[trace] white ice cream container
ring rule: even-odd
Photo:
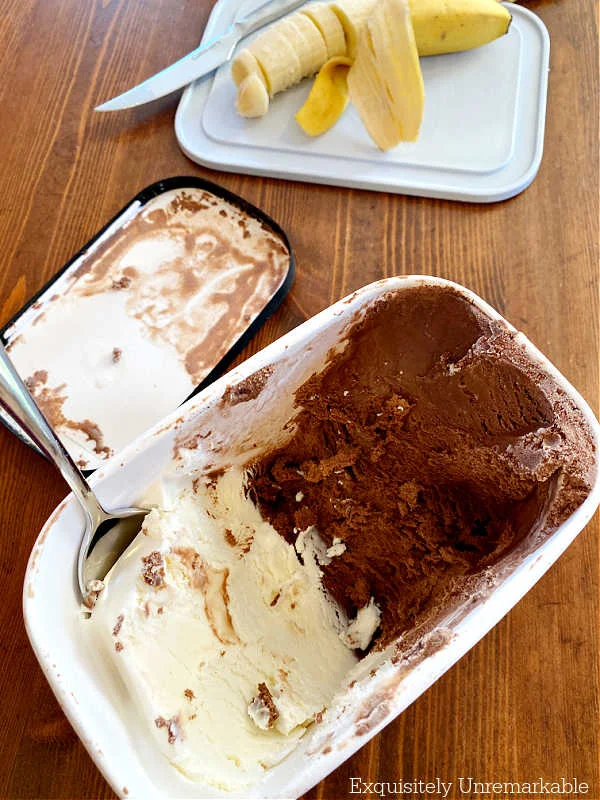
[[[186,780],[157,754],[148,733],[110,665],[89,648],[81,620],[75,565],[82,529],[81,515],[75,499],[68,497],[53,513],[39,536],[29,561],[24,588],[24,613],[28,635],[40,663],[62,707],[99,769],[119,796],[141,798],[206,798],[225,797],[297,798],[331,772],[400,713],[484,636],[523,596],[551,566],[588,522],[600,501],[600,479],[596,461],[595,481],[586,500],[555,532],[541,541],[529,538],[511,554],[510,563],[500,563],[491,589],[473,596],[407,652],[392,661],[393,647],[364,657],[352,684],[341,688],[321,723],[311,726],[292,754],[268,772],[260,783],[236,794]],[[265,450],[281,438],[283,427],[294,415],[294,392],[310,375],[321,370],[331,349],[341,342],[350,321],[383,294],[423,285],[454,287],[491,320],[501,321],[514,331],[489,305],[464,288],[437,278],[412,276],[387,279],[367,286],[314,317],[217,380],[119,453],[92,476],[91,482],[106,507],[130,505],[181,462],[175,455],[190,436],[210,430],[194,454],[196,462],[216,469]],[[515,335],[527,357],[558,384],[589,424],[597,454],[600,443],[600,426],[583,398],[522,334]],[[268,376],[260,393],[253,397],[240,390],[239,402],[231,403],[237,387],[259,370]]]

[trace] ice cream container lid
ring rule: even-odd
[[[35,399],[80,468],[91,471],[202,388],[216,379],[285,297],[294,279],[294,257],[285,231],[259,209],[216,184],[194,177],[174,177],[154,183],[140,192],[71,259],[1,330],[0,339]],[[0,420],[21,439],[37,450],[27,435],[0,408]]]

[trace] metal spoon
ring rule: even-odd
[[[77,561],[77,579],[82,598],[85,603],[90,595],[90,584],[105,577],[109,569],[138,533],[148,509],[124,508],[109,512],[104,509],[80,471],[44,416],[16,371],[4,349],[0,343],[0,405],[33,441],[47,458],[56,466],[78,500],[84,512],[85,526]],[[91,545],[96,545],[109,531],[111,535],[90,553]]]

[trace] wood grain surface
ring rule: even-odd
[[[598,104],[596,4],[592,0],[529,2],[550,30],[552,50],[545,152],[539,175],[523,194],[505,203],[478,206],[208,172],[188,161],[178,148],[173,131],[176,95],[143,108],[112,115],[93,114],[92,107],[155,72],[196,46],[213,4],[204,0],[0,0],[0,323],[4,322],[139,189],[160,178],[181,174],[208,176],[261,207],[288,231],[297,257],[297,277],[289,298],[243,353],[254,352],[352,290],[384,276],[422,273],[452,278],[479,293],[533,340],[598,411]],[[472,777],[482,781],[518,781],[575,777],[591,785],[586,797],[600,800],[598,765],[598,524],[597,517],[525,599],[478,645],[398,719],[306,796],[312,800],[350,798],[350,777],[371,781]],[[21,613],[21,588],[28,555],[44,521],[66,492],[55,470],[0,427],[0,798],[105,798],[114,797],[61,712],[28,644]],[[435,796],[422,792],[404,796],[414,798]],[[471,797],[453,790],[448,797]]]

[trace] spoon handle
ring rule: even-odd
[[[67,483],[86,511],[95,517],[104,513],[90,487],[64,446],[58,438],[35,402],[23,381],[17,373],[4,348],[0,342],[0,405],[35,443],[46,456],[58,469]]]

